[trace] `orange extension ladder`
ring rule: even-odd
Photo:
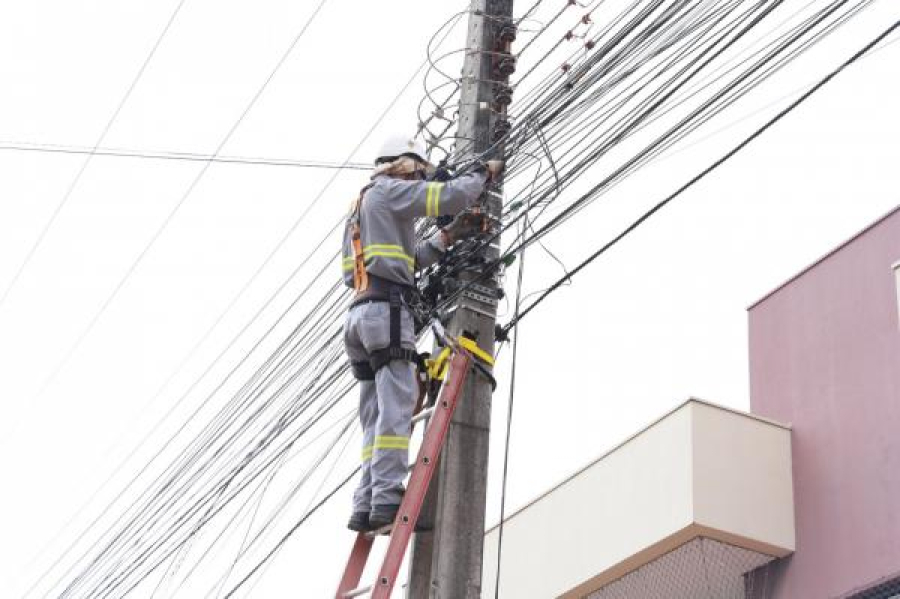
[[[462,394],[463,386],[474,358],[468,351],[457,349],[450,362],[448,373],[439,398],[434,406],[422,411],[413,418],[414,422],[431,417],[394,524],[379,530],[358,533],[336,595],[336,599],[348,599],[369,594],[372,599],[389,599],[417,521],[455,409]],[[390,536],[388,548],[376,581],[369,586],[358,587],[370,553],[375,537],[390,531]]]

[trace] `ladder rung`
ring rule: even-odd
[[[425,419],[429,417],[434,411],[434,407],[430,407],[421,411],[412,418],[412,422],[415,423]]]
[[[343,594],[343,597],[349,599],[354,597],[358,597],[370,592],[374,585],[370,585],[365,587],[361,587],[357,589],[355,589]]]

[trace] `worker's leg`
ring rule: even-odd
[[[361,475],[359,484],[353,496],[353,512],[369,512],[372,498],[372,481],[371,468],[378,413],[376,382],[372,381],[360,381],[360,392],[359,415],[363,433],[363,444],[361,458]]]
[[[417,387],[413,363],[394,360],[376,372],[376,382],[378,389],[378,414],[375,429],[374,449],[372,463],[372,506],[400,504],[403,492],[403,483],[407,475],[409,436],[411,431],[411,419],[417,393]]]
[[[361,472],[359,483],[353,495],[353,512],[370,512],[372,490],[371,463],[378,413],[377,393],[375,380],[359,380],[360,395],[359,408],[359,417],[363,433]],[[351,363],[364,364],[368,363],[369,358],[359,334],[364,306],[354,307],[348,314],[344,326],[344,340],[346,353]]]
[[[395,359],[375,372],[378,404],[371,472],[372,480],[372,507],[396,505],[401,501],[407,472],[408,450],[412,414],[418,393],[414,363]],[[360,331],[360,336],[368,352],[388,346],[389,341],[389,305],[385,303],[368,304]],[[401,313],[401,343],[404,347],[415,349],[413,318],[405,306]]]

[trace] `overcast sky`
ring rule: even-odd
[[[180,396],[341,215],[367,174],[342,170],[320,200],[316,195],[336,172],[261,165],[213,164],[191,188],[204,164],[95,156],[74,185],[85,156],[0,150],[0,293],[6,290],[64,196],[67,201],[0,307],[0,464],[5,477],[0,502],[0,595],[20,597],[111,497],[111,490],[150,455],[144,449],[110,482],[113,469]],[[508,494],[515,509],[691,395],[748,410],[746,308],[764,294],[900,202],[896,141],[900,136],[900,45],[896,34],[779,124],[554,295],[522,323]],[[423,60],[425,43],[460,3],[329,1],[221,151],[222,155],[369,162],[385,134],[414,130],[422,86],[418,79],[356,154],[352,151]],[[0,146],[8,142],[90,147],[97,142],[179,1],[139,2],[34,0],[0,3]],[[102,147],[205,153],[215,152],[318,2],[188,0],[102,141]],[[880,0],[794,66],[579,215],[545,242],[565,264],[577,263],[650,205],[690,178],[900,16],[896,0]],[[277,559],[251,597],[327,596],[336,583],[353,536],[343,528],[350,504],[346,493],[314,518]],[[525,291],[540,290],[559,275],[559,266],[538,248],[526,254]],[[508,349],[502,350],[491,456],[500,456],[508,379]],[[190,351],[305,211],[305,218],[200,347]],[[488,524],[497,519],[499,461],[492,459]],[[232,362],[251,346],[263,328],[249,331],[229,356]],[[284,306],[303,284],[298,279],[275,305]],[[465,32],[456,28],[445,48],[459,48]],[[542,6],[538,19],[555,15],[556,6]],[[225,371],[215,370],[206,389]]]

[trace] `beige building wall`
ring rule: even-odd
[[[697,537],[706,536],[774,556],[784,556],[794,549],[789,429],[785,426],[691,399],[508,518],[504,526],[503,551],[500,573],[501,596],[518,598],[581,597]],[[493,597],[497,570],[496,555],[498,530],[496,526],[486,534],[483,597]]]

